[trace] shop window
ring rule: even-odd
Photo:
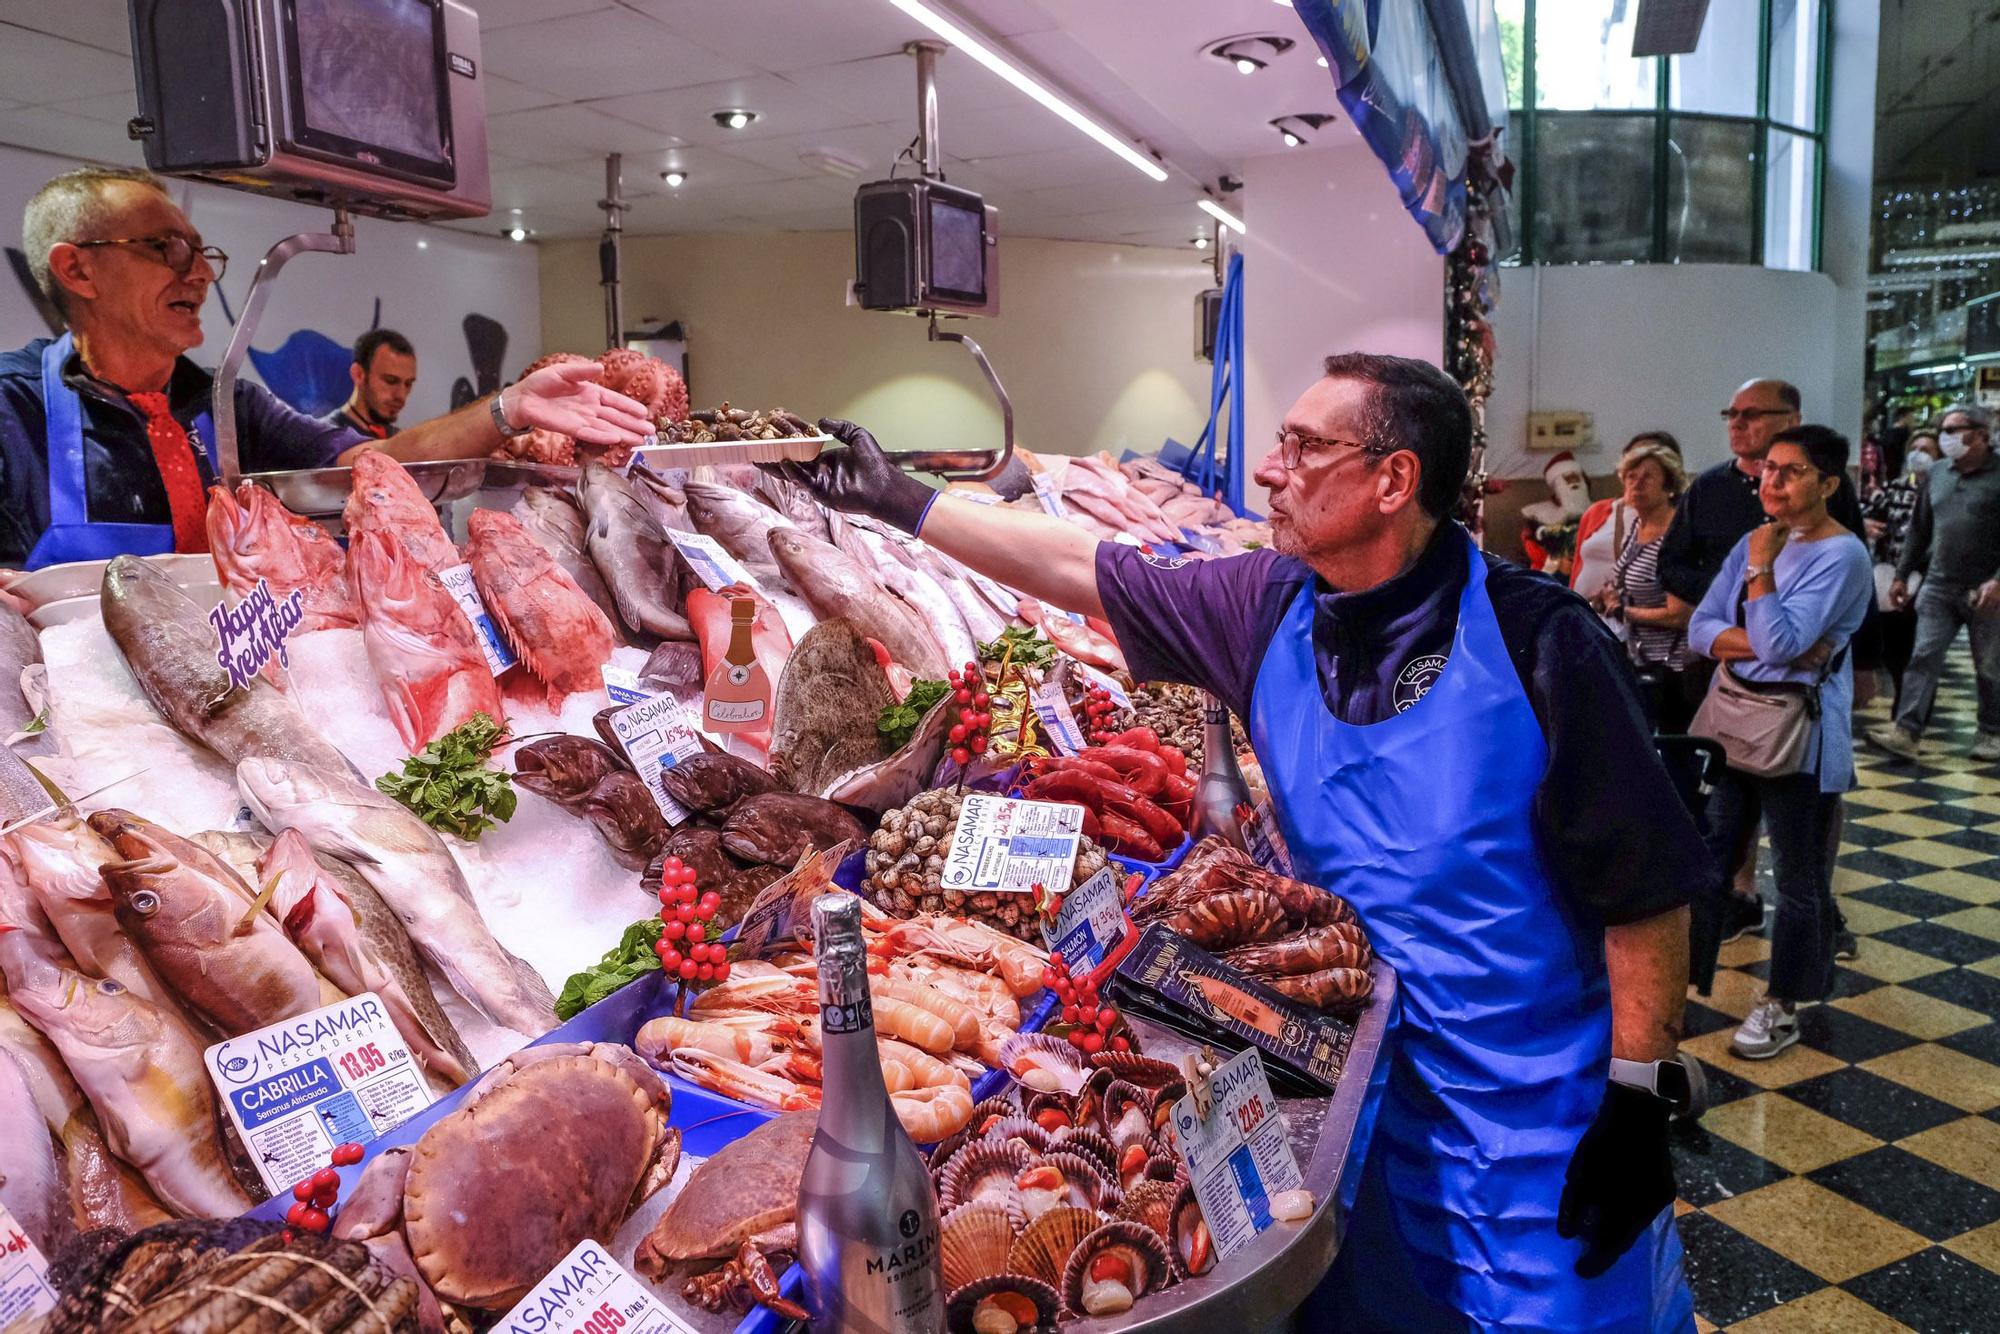
[[[1697,50],[1689,55],[1672,57],[1668,62],[1668,106],[1674,110],[1749,117],[1758,115],[1757,105],[1761,16],[1755,0],[1728,1],[1710,5]]]
[[[1753,122],[1673,116],[1668,125],[1666,177],[1666,263],[1758,263],[1755,210],[1756,128]]]
[[[1549,114],[1538,117],[1538,183],[1534,216],[1534,255],[1545,263],[1644,262],[1652,257],[1654,222],[1654,119],[1651,115]]]
[[[1588,110],[1653,107],[1657,96],[1657,60],[1635,60],[1630,56],[1637,6],[1629,0],[1541,0],[1535,34],[1534,55],[1536,107],[1551,110]]]
[[[1762,262],[1769,268],[1803,270],[1815,267],[1819,157],[1820,146],[1816,139],[1776,129],[1768,131],[1765,170],[1765,218]]]

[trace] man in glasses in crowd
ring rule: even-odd
[[[1138,679],[1183,681],[1215,693],[1246,722],[1299,878],[1345,896],[1401,980],[1394,1064],[1341,1252],[1300,1327],[1411,1331],[1505,1328],[1681,1331],[1693,1322],[1673,1221],[1667,1119],[1694,1096],[1675,1051],[1686,983],[1689,895],[1717,875],[1654,750],[1624,654],[1587,605],[1560,584],[1482,554],[1454,517],[1469,466],[1472,415],[1460,389],[1436,367],[1406,358],[1343,353],[1291,408],[1255,479],[1269,489],[1274,548],[1207,562],[1172,558],[1094,538],[1063,521],[941,495],[897,469],[865,431],[846,422],[822,423],[848,447],[783,471],[835,507],[874,514],[992,577],[1062,608],[1107,617]]]
[[[67,333],[0,356],[0,566],[29,567],[117,555],[206,550],[206,490],[220,474],[210,408],[212,377],[182,354],[202,343],[201,308],[228,258],[204,240],[150,172],[88,166],[59,176],[38,190],[24,212],[23,243],[32,275],[68,325]],[[594,444],[636,443],[652,429],[643,406],[594,383],[598,371],[574,365],[548,368],[484,400],[381,441],[292,410],[259,385],[240,380],[234,401],[242,472],[307,469],[346,463],[363,447],[378,447],[404,461],[480,457],[506,437],[541,426]]]

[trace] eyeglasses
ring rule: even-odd
[[[1789,408],[1783,409],[1762,409],[1752,408],[1740,409],[1729,408],[1720,411],[1720,418],[1732,422],[1738,420],[1754,421],[1763,417],[1791,415],[1795,410]]]
[[[216,246],[197,246],[186,237],[176,233],[171,233],[153,237],[101,239],[74,243],[78,248],[130,245],[144,246],[155,251],[159,258],[177,275],[186,276],[191,270],[197,255],[205,260],[213,271],[215,281],[221,281],[229,256]]]
[[[1760,475],[1766,479],[1775,479],[1781,485],[1789,485],[1794,481],[1809,475],[1826,476],[1821,471],[1807,463],[1787,464],[1774,464],[1764,460],[1760,465]]]
[[[1279,461],[1287,471],[1296,470],[1302,460],[1306,447],[1333,447],[1342,446],[1356,448],[1372,456],[1378,456],[1383,452],[1364,442],[1335,439],[1280,428],[1276,433]]]

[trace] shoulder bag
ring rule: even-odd
[[[1688,730],[1692,735],[1713,740],[1723,746],[1729,767],[1758,777],[1786,776],[1802,772],[1820,714],[1820,687],[1839,666],[1847,650],[1846,644],[1825,663],[1814,683],[1747,681],[1737,676],[1729,663],[1720,663]],[[1739,592],[1736,608],[1738,625],[1743,624],[1746,589]]]

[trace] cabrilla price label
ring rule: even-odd
[[[623,1269],[597,1241],[587,1239],[577,1245],[531,1292],[493,1327],[494,1334],[697,1334],[693,1327],[681,1321]]]
[[[250,593],[233,607],[219,605],[209,611],[208,620],[218,636],[217,661],[229,674],[233,688],[244,689],[274,655],[283,667],[290,667],[284,641],[303,619],[303,591],[295,589],[281,601],[275,597],[267,579],[260,577]]]
[[[210,1046],[204,1054],[210,1077],[267,1187],[275,1194],[286,1191],[325,1162],[333,1146],[345,1142],[366,1143],[427,1107],[435,1099],[420,1067],[374,992],[366,993]]]

